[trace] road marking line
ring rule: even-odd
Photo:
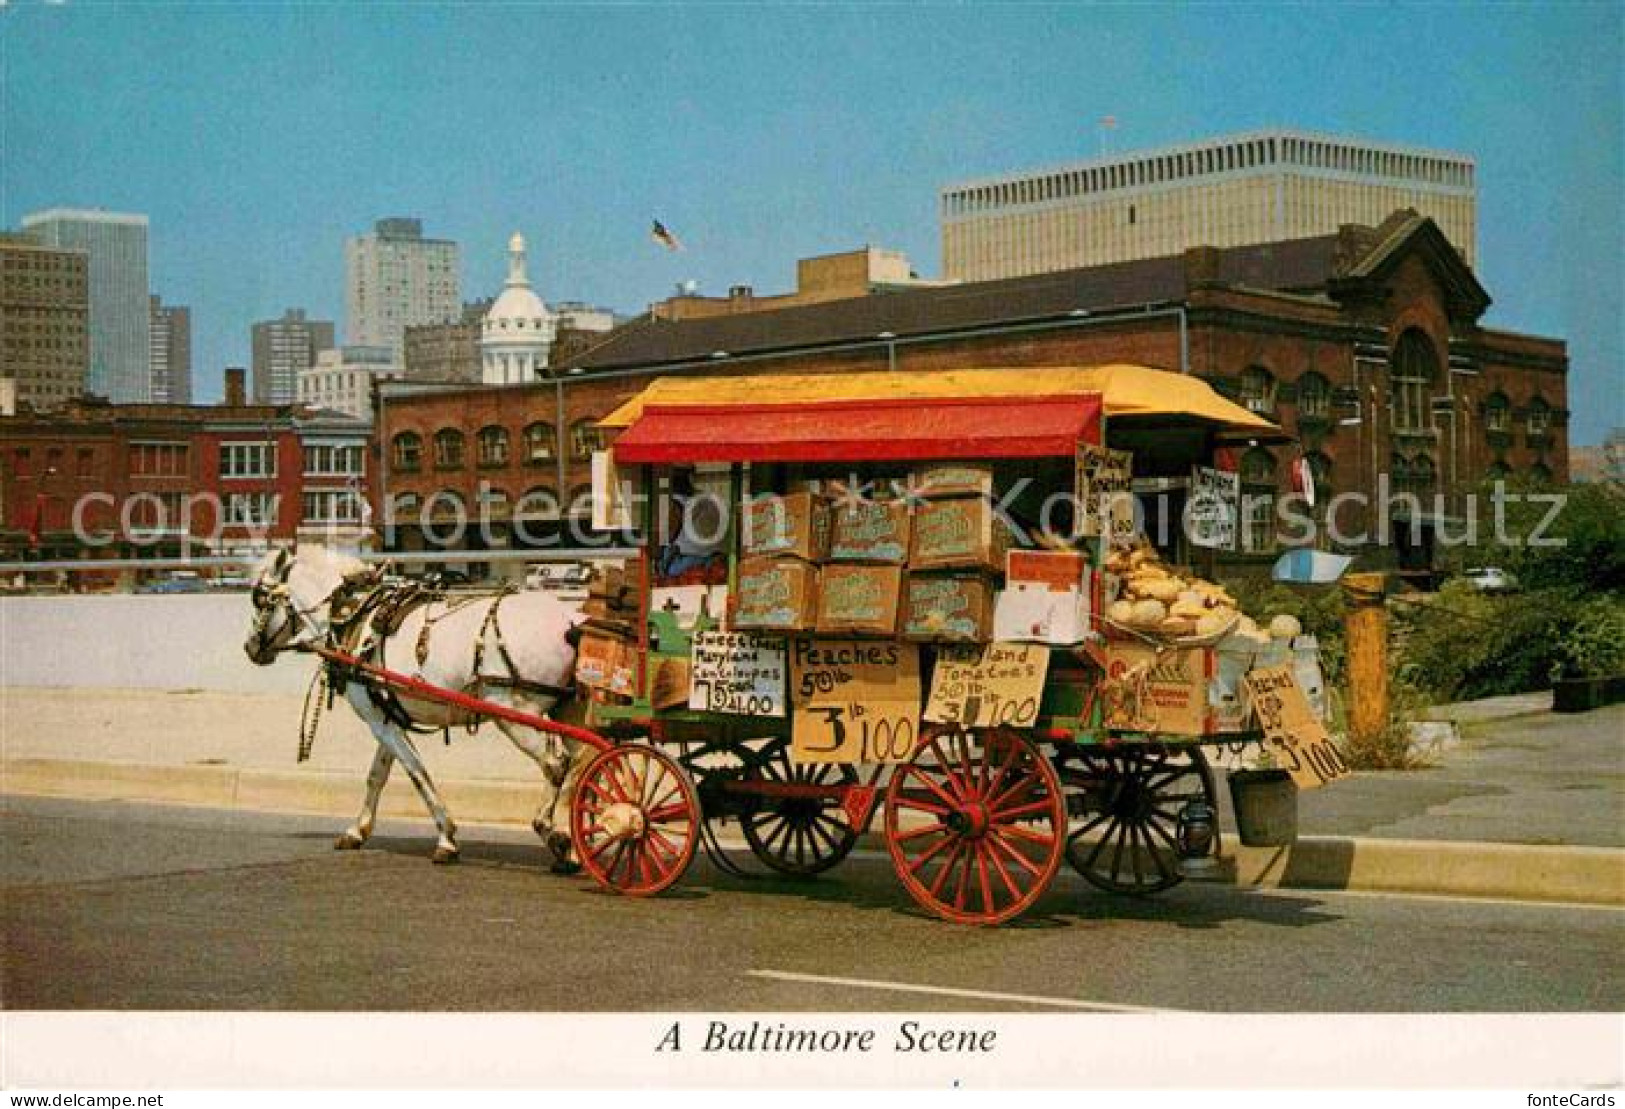
[[[747,976],[808,984],[846,986],[852,988],[933,995],[992,1001],[1011,1002],[1047,1007],[1116,1013],[1161,1014],[1181,1012],[1177,1010],[1033,995],[819,975],[770,970],[748,970]]]

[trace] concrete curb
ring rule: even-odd
[[[1625,907],[1625,851],[1610,848],[1305,836],[1287,848],[1249,848],[1229,836],[1215,881],[1249,887],[1411,893]],[[0,763],[0,793],[188,805],[244,810],[319,813],[349,820],[358,811],[364,786],[360,777],[325,772],[19,758]],[[460,822],[528,826],[540,799],[539,784],[500,780],[454,779],[437,783]],[[381,817],[423,818],[423,807],[409,783],[396,776],[379,804]],[[885,849],[871,833],[865,845]]]

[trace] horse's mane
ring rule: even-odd
[[[303,564],[312,569],[341,577],[347,576],[358,571],[365,569],[366,565],[363,561],[353,556],[336,551],[321,545],[301,544],[295,552],[295,564]]]

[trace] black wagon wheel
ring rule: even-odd
[[[833,867],[850,853],[860,837],[843,813],[839,798],[765,796],[750,799],[756,802],[740,818],[742,832],[755,857],[774,870],[793,877],[812,877]],[[747,762],[741,783],[806,785],[831,787],[858,785],[860,776],[851,764],[793,764],[790,758],[790,739],[773,739]]]
[[[1112,893],[1142,895],[1164,891],[1183,880],[1177,836],[1180,812],[1193,801],[1215,806],[1215,790],[1210,767],[1199,746],[1171,747],[1152,745],[1127,745],[1110,750],[1070,749],[1063,757],[1060,772],[1070,814],[1066,851],[1068,862],[1091,884]]]

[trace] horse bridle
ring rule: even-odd
[[[306,609],[294,604],[287,587],[287,577],[292,565],[292,556],[282,548],[271,571],[277,579],[269,583],[263,578],[255,582],[251,591],[251,602],[256,612],[251,632],[257,647],[279,653],[287,650],[306,651],[325,634],[312,617],[331,602],[332,594]],[[266,630],[274,613],[283,608],[288,614],[287,627],[294,629],[291,638],[281,645],[274,644],[266,637]]]

